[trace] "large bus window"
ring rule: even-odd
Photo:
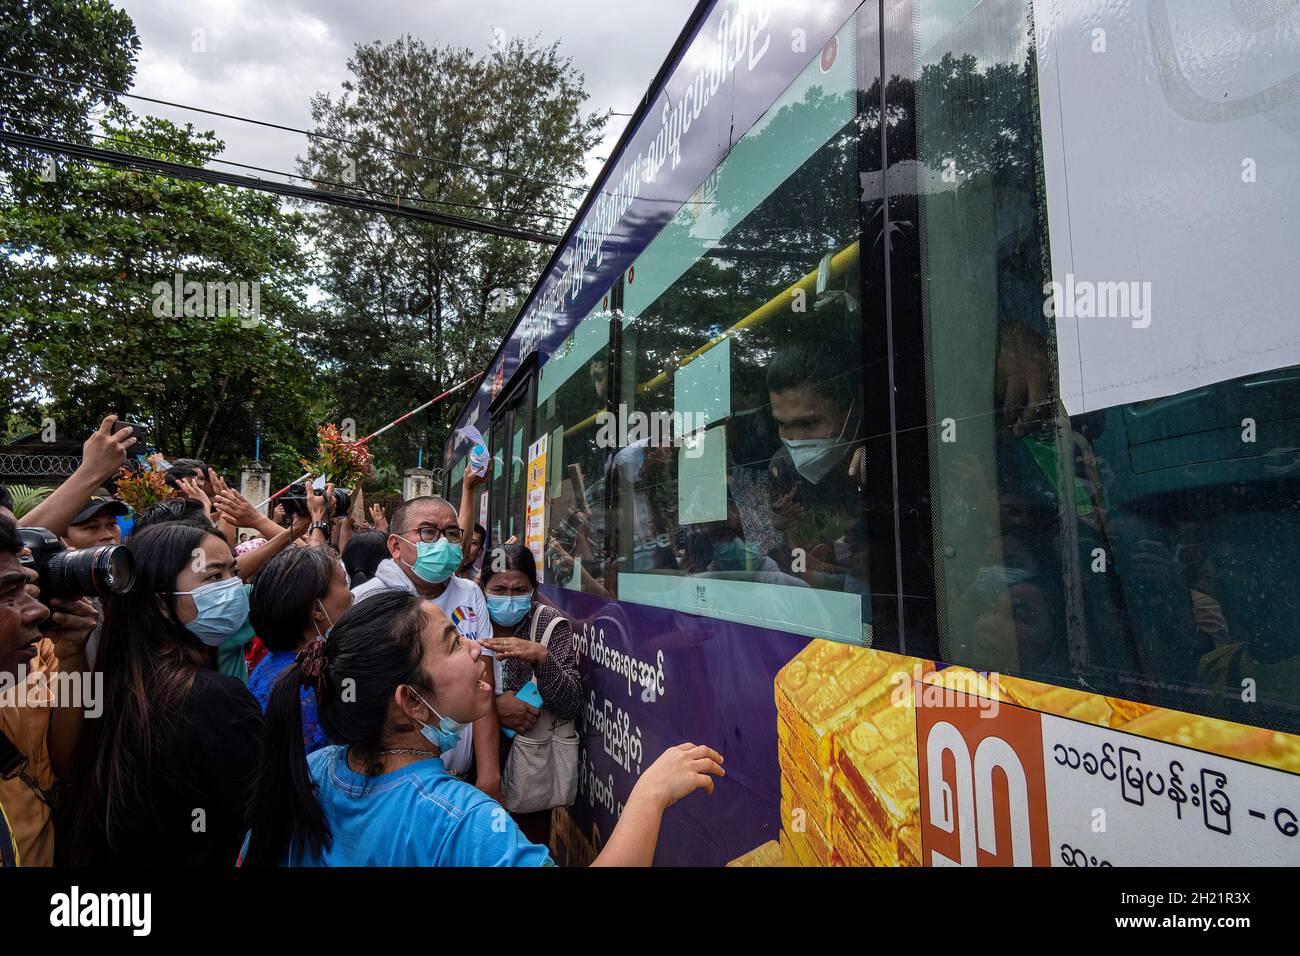
[[[611,453],[598,448],[596,418],[609,404],[609,342],[611,315],[617,307],[617,285],[597,310],[583,320],[542,368],[537,395],[538,434],[547,436],[547,459],[545,576],[548,584],[607,595],[604,579],[606,568],[605,551],[606,463]]]
[[[857,124],[856,38],[852,20],[742,138],[626,273],[618,375],[618,413],[604,439],[613,449],[617,598],[856,644],[871,643],[871,598],[860,439],[887,431],[887,422],[865,420],[863,390],[863,309],[859,287],[859,128]],[[894,593],[892,578],[881,589]]]
[[[1168,397],[1068,416],[1060,400],[1055,329],[1043,290],[1050,274],[1030,1],[990,0],[978,4],[916,0],[914,56],[901,105],[915,121],[916,161],[936,175],[921,180],[917,203],[919,293],[912,303],[924,323],[928,419],[899,424],[928,435],[940,657],[947,661],[1294,732],[1300,722],[1300,606],[1292,575],[1300,548],[1300,469],[1295,468],[1300,371],[1288,369],[1222,382]],[[1149,349],[1179,331],[1173,322],[1147,329]],[[1254,443],[1241,440],[1246,418],[1270,436]],[[1128,189],[1120,169],[1110,188]],[[1269,453],[1286,445],[1289,457]],[[894,322],[909,320],[902,306]]]

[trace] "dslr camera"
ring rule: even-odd
[[[136,579],[136,567],[133,555],[127,547],[120,545],[104,545],[78,550],[68,549],[59,538],[47,529],[38,527],[18,528],[21,541],[30,551],[30,555],[21,557],[20,563],[37,571],[41,599],[44,604],[54,598],[104,597],[124,594],[130,591]]]
[[[308,516],[307,499],[308,492],[322,497],[325,490],[309,488],[305,482],[295,482],[279,500],[289,517]],[[335,520],[346,516],[351,507],[350,495],[346,489],[334,488],[333,493],[332,509],[329,516]]]

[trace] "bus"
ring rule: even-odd
[[[698,5],[457,420],[486,435],[495,465],[476,502],[491,546],[515,538],[536,555],[543,598],[572,620],[584,692],[577,801],[553,812],[552,851],[562,865],[587,863],[609,835],[638,776],[667,745],[704,742],[724,754],[727,777],[666,815],[655,863],[705,866],[1022,865],[1071,866],[1300,864],[1300,271],[1293,262],[1300,202],[1300,14],[1294,4],[1091,0],[711,0]],[[469,445],[454,436],[444,448],[445,495],[459,503]]]

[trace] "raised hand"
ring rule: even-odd
[[[115,433],[111,432],[118,420],[118,415],[112,414],[104,418],[99,427],[83,444],[82,461],[81,466],[98,483],[106,480],[117,472],[126,461],[126,449],[134,443],[135,437],[130,427],[125,427]]]

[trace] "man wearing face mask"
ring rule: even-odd
[[[772,553],[784,570],[799,573],[814,586],[852,591],[864,595],[864,612],[868,609],[869,583],[863,516],[861,457],[856,444],[862,429],[860,377],[851,357],[857,353],[847,344],[809,338],[792,344],[778,352],[768,370],[767,381],[771,411],[782,445],[770,461],[772,525],[786,535],[789,553]],[[793,560],[794,549],[803,549],[802,572]]]
[[[383,591],[400,590],[419,595],[442,610],[463,637],[479,641],[492,637],[492,628],[483,592],[475,582],[454,575],[463,558],[462,535],[455,507],[440,497],[424,496],[404,501],[391,516],[387,544],[390,557],[379,563],[374,576],[351,591],[357,604]],[[449,772],[464,776],[475,761],[475,785],[493,797],[500,799],[499,724],[493,707],[486,715],[475,721],[441,757]],[[493,651],[483,648],[484,679],[500,691],[500,676]]]

